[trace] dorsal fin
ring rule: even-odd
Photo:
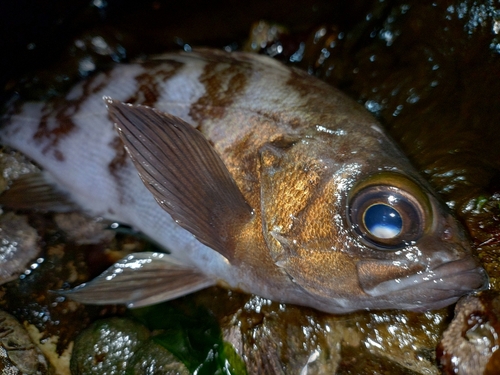
[[[233,239],[241,225],[251,220],[253,213],[219,156],[202,134],[189,124],[177,117],[163,113],[145,106],[132,106],[105,97],[109,112],[116,125],[122,140],[138,171],[141,178],[162,208],[166,210],[178,224],[196,236],[198,240],[215,250],[231,261],[233,253]]]

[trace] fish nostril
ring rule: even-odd
[[[442,235],[442,240],[450,242],[453,238],[453,232],[451,228],[451,227],[448,226],[444,228]]]
[[[459,228],[447,225],[443,229],[441,235],[441,239],[442,241],[451,245],[450,251],[452,250],[453,257],[458,258],[462,258],[463,256],[467,256],[468,252],[468,247],[469,249],[467,238],[463,232]]]

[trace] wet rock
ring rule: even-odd
[[[4,191],[7,187],[9,183],[23,175],[35,172],[40,170],[23,155],[19,152],[8,149],[0,149],[0,169],[2,172],[1,176],[0,193]]]
[[[97,257],[102,260],[106,257],[97,254],[103,254],[107,244],[91,245],[76,245],[71,242],[64,243],[64,236],[57,228],[47,215],[30,214],[30,221],[39,233],[44,249],[39,261],[32,264],[15,280],[0,286],[0,306],[11,313],[24,324],[30,335],[38,344],[57,375],[69,375],[69,358],[73,341],[77,335],[97,317],[123,313],[125,307],[107,306],[85,306],[59,296],[55,291],[73,284],[79,284],[89,279],[89,268],[87,259]]]
[[[177,359],[173,354],[157,343],[150,339],[136,351],[133,357],[131,358],[130,363],[127,367],[127,375],[189,375],[191,373],[182,362]]]
[[[418,313],[395,311],[383,311],[370,313],[367,320],[359,320],[356,325],[362,334],[362,346],[372,354],[378,356],[382,363],[391,363],[404,369],[407,373],[430,374],[439,375],[435,362],[434,348],[439,341],[442,332],[446,326],[448,313],[446,309],[442,310]]]
[[[310,309],[276,303],[256,296],[249,296],[212,288],[210,294],[199,293],[194,297],[198,303],[208,306],[219,320],[224,337],[245,360],[249,374],[345,374],[407,374],[438,375],[439,371],[435,363],[435,348],[447,323],[447,310],[424,313],[397,312],[393,311],[363,312],[345,315],[336,315],[324,314]],[[224,305],[217,301],[227,301]]]
[[[72,212],[70,213],[63,213],[55,215],[54,220],[58,227],[66,233],[67,239],[81,245],[90,244],[97,244],[101,242],[110,242],[114,236],[114,232],[105,229],[109,228],[110,222],[102,219],[103,218],[91,218],[79,212]]]
[[[40,253],[41,250],[37,242],[38,238],[38,234],[36,230],[28,224],[27,216],[22,216],[10,212],[0,216],[0,285],[15,279],[29,267],[30,262],[36,263],[36,258]]]
[[[353,331],[350,322],[342,319],[327,322],[326,316],[309,309],[302,309],[292,306],[280,305],[259,297],[251,297],[233,318],[235,322],[244,323],[239,325],[241,342],[232,342],[235,347],[241,346],[241,352],[246,361],[249,374],[296,374],[303,373],[312,374],[335,373],[341,359],[340,350],[342,344],[347,342],[359,347],[361,339],[359,332]]]
[[[263,21],[261,21],[253,24],[249,34],[249,38],[243,47],[243,51],[259,53],[264,52],[269,55],[272,56],[278,55],[283,52],[283,41],[288,33],[288,31],[284,26]]]
[[[136,350],[147,341],[150,335],[149,329],[134,321],[124,318],[110,318],[103,320],[97,321],[91,325],[83,332],[78,337],[75,341],[73,352],[70,365],[72,375],[98,374],[102,375],[123,374],[129,365]]]
[[[150,331],[143,325],[133,320],[126,318],[112,318],[97,321],[80,334],[75,341],[71,363],[71,375],[97,374],[104,375],[109,374],[148,375],[187,375],[191,373],[183,363],[167,349],[156,341],[154,336],[150,336]]]
[[[32,341],[24,327],[11,315],[3,311],[0,311],[0,366],[1,374],[8,375],[41,375],[48,374],[48,367],[47,362],[42,353]]]
[[[437,350],[439,361],[445,374],[470,375],[493,375],[498,373],[500,362],[500,341],[499,337],[500,331],[500,292],[488,291],[475,296],[471,295],[460,300],[457,304],[455,310],[455,316],[445,332]]]
[[[339,367],[335,373],[337,375],[388,375],[392,374],[405,375],[433,374],[436,372],[415,372],[396,362],[391,361],[384,357],[380,357],[372,353],[364,347],[357,348],[349,347],[344,347],[342,353],[343,360],[340,362]]]
[[[498,181],[495,180],[491,194],[482,194],[471,199],[467,205],[463,208],[463,214],[466,215],[466,224],[472,236],[477,247],[480,259],[482,261],[490,279],[490,288],[499,291],[500,289],[500,194],[500,185]]]
[[[3,213],[0,206],[0,285],[15,279],[29,267],[31,261],[35,261],[41,250],[38,242],[38,232],[28,222],[28,217],[24,215],[19,215],[12,212]],[[39,169],[26,159],[27,158],[18,152],[10,150],[0,149],[0,194],[5,191],[13,180],[23,175],[37,171]]]

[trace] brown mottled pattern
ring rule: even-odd
[[[161,89],[160,84],[173,77],[184,64],[174,60],[163,60],[159,61],[147,61],[140,64],[145,70],[145,72],[136,76],[135,80],[137,83],[137,89],[134,95],[124,101],[132,104],[141,104],[153,107],[161,96]],[[115,152],[115,156],[108,165],[108,170],[115,181],[115,185],[118,189],[117,193],[121,204],[125,204],[125,190],[127,185],[121,172],[123,168],[127,165],[128,158],[122,142],[118,135],[108,144]]]
[[[261,140],[258,134],[253,133],[249,133],[229,147],[224,150],[225,160],[225,164],[229,171],[232,171],[235,182],[247,201],[256,211],[260,211],[260,172],[259,161],[254,152],[249,152],[249,150],[254,150],[260,148]],[[266,133],[267,129],[261,128],[260,134]]]
[[[332,225],[323,225],[332,221],[333,217],[331,208],[336,204],[335,199],[335,193],[336,185],[331,181],[326,181],[320,176],[325,171],[319,169],[319,165],[312,165],[307,174],[307,183],[311,192],[308,198],[308,203],[304,205],[304,209],[296,214],[297,219],[294,227],[291,228],[290,235],[298,240],[299,246],[304,249],[322,249],[327,252],[332,250],[332,245],[336,239],[340,238],[336,227]],[[304,226],[308,226],[307,231]]]
[[[87,98],[101,90],[108,84],[108,79],[104,79],[99,85],[93,86],[95,79],[101,75],[86,80],[83,85],[83,92],[77,99],[69,100],[65,98],[58,98],[46,104],[42,110],[43,114],[39,122],[38,128],[33,137],[34,140],[40,142],[48,141],[42,152],[45,154],[52,150],[55,159],[61,162],[65,159],[62,151],[56,148],[61,139],[68,136],[76,129],[76,124],[72,121],[72,117],[79,111],[81,105]],[[55,127],[51,128],[48,121],[52,119],[55,123]],[[106,78],[110,78],[108,73],[103,73]]]
[[[271,185],[265,187],[271,189],[272,193],[262,198],[276,199],[275,203],[266,202],[269,208],[280,208],[276,211],[272,210],[266,214],[266,220],[270,228],[278,227],[283,234],[294,229],[294,223],[301,215],[304,210],[310,205],[313,198],[315,190],[320,179],[319,174],[320,170],[317,168],[300,164],[290,166],[291,168],[278,168],[272,172]]]
[[[298,127],[309,119],[309,116],[313,116],[316,123],[321,123],[331,121],[331,115],[340,111],[339,104],[347,103],[343,100],[339,102],[339,92],[334,87],[330,86],[323,82],[316,80],[305,72],[295,69],[291,69],[289,78],[286,82],[286,86],[290,91],[299,93],[302,100],[300,114],[297,120],[288,122],[292,128]],[[360,109],[355,105],[348,108],[353,112]],[[310,89],[314,84],[314,90]],[[324,99],[329,97],[329,101]]]
[[[290,69],[290,76],[286,84],[291,87],[296,91],[303,97],[308,96],[312,93],[310,82],[310,76],[305,72],[300,70],[294,69]],[[317,90],[317,82],[315,82],[315,90]]]
[[[258,141],[252,134],[246,134],[240,141],[231,148],[226,149],[226,153],[233,156],[226,161],[226,166],[230,169],[237,169],[244,175],[240,178],[245,180],[245,184],[240,184],[239,187],[243,194],[246,195],[252,193],[258,193],[260,181],[257,174],[258,172],[258,160],[253,153],[249,153],[247,149],[254,149]]]
[[[108,165],[108,169],[110,173],[116,181],[116,186],[119,191],[116,192],[119,194],[119,202],[122,204],[126,203],[124,196],[124,190],[127,185],[123,179],[120,173],[121,169],[127,164],[128,158],[126,151],[121,140],[117,134],[116,136],[108,145],[115,151],[115,156]]]
[[[334,185],[325,172],[326,163],[307,156],[308,146],[300,142],[290,147],[286,145],[267,146],[261,153],[262,174],[261,172],[262,190],[261,198],[262,202],[263,218],[267,231],[272,231],[277,234],[283,239],[293,239],[288,248],[329,249],[334,242],[337,235],[335,226],[324,224],[333,222],[332,208],[335,204]],[[328,148],[328,144],[324,145],[317,143],[313,145],[314,149]],[[274,242],[266,233],[268,243],[271,248]],[[276,256],[280,254],[281,249],[273,248],[272,250]]]
[[[278,125],[282,125],[284,124],[291,129],[298,129],[303,127],[308,124],[299,114],[288,113],[268,111],[262,110],[255,110],[254,112],[261,117],[270,121]]]
[[[62,137],[66,136],[75,129],[75,125],[69,117],[62,119],[61,117],[64,107],[56,113],[55,120],[59,125],[50,130],[48,124],[49,120],[53,119],[52,112],[52,105],[58,106],[59,102],[59,98],[56,103],[47,103],[43,109],[44,114],[42,116],[37,130],[33,137],[35,141],[41,142],[47,138],[51,141],[45,146],[42,152],[46,154],[49,150],[53,149],[56,160],[60,161],[64,161],[64,157],[61,151],[56,149],[57,145]]]
[[[198,122],[199,126],[205,118],[220,119],[225,115],[226,111],[243,92],[248,82],[250,70],[245,66],[241,67],[236,64],[228,62],[212,61],[212,59],[206,65],[202,74],[199,79],[205,88],[205,94],[192,104],[189,114],[193,120]]]
[[[133,104],[141,104],[153,107],[161,96],[160,87],[160,83],[164,82],[173,77],[184,64],[174,60],[162,60],[160,61],[153,61],[145,62],[141,64],[146,71],[135,78],[138,85],[137,92],[132,97],[128,98],[125,102]]]

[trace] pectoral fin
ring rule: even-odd
[[[134,253],[115,264],[99,276],[90,282],[79,286],[69,291],[56,291],[60,294],[82,303],[95,304],[125,304],[129,307],[139,307],[173,299],[216,284],[214,280],[196,270],[180,263],[167,254],[161,253],[143,252],[145,253]]]
[[[106,98],[109,112],[117,127],[121,138],[143,181],[162,208],[166,210],[178,224],[196,236],[198,240],[231,260],[233,247],[232,242],[234,233],[238,231],[239,226],[251,220],[252,212],[220,157],[201,133],[180,118],[159,112],[146,106],[132,106]]]

